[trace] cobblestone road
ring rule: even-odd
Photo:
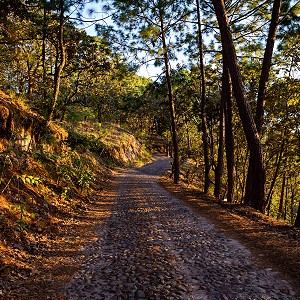
[[[260,269],[252,263],[249,251],[238,242],[217,231],[210,221],[197,215],[181,202],[170,195],[157,183],[158,177],[164,170],[170,166],[168,159],[159,157],[153,164],[137,169],[131,169],[118,176],[118,192],[116,204],[105,226],[98,229],[99,239],[86,249],[86,258],[81,270],[66,287],[65,292],[69,300],[118,299],[164,299],[231,300],[240,299],[244,300],[275,299],[282,300],[289,299],[294,300],[299,299],[287,283],[276,278],[276,274],[270,269]]]

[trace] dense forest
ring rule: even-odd
[[[244,203],[266,214],[300,227],[300,18],[300,2],[288,0],[225,1],[221,0],[204,1],[194,0],[141,1],[39,0],[0,0],[0,89],[7,94],[14,94],[49,124],[57,124],[65,128],[71,136],[75,137],[73,122],[80,120],[91,120],[101,128],[101,124],[114,123],[131,132],[149,144],[154,140],[164,141],[164,150],[173,157],[172,174],[175,184],[181,181],[198,186],[206,193],[231,203]],[[160,75],[149,78],[138,75],[139,66],[152,63]],[[89,36],[85,29],[94,26],[98,36]],[[1,138],[15,139],[13,132],[7,137],[2,127]],[[183,173],[182,168],[188,160],[189,168]],[[2,190],[7,183],[1,178]],[[88,13],[84,7],[89,4],[91,8]]]

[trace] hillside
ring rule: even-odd
[[[72,226],[76,226],[91,204],[94,195],[102,189],[113,173],[113,169],[136,164],[141,164],[149,160],[149,155],[142,144],[130,133],[113,124],[100,124],[87,121],[80,121],[76,123],[63,123],[64,128],[52,123],[48,124],[42,117],[34,113],[19,100],[0,92],[0,144],[1,148],[0,159],[1,176],[0,181],[0,276],[5,279],[0,282],[0,296],[16,282],[33,275],[35,264],[50,251],[64,239]]]

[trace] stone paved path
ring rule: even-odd
[[[240,299],[244,300],[275,299],[281,300],[290,299],[299,299],[292,290],[287,282],[277,279],[271,269],[261,270],[252,263],[249,251],[238,242],[217,231],[210,221],[197,215],[177,199],[175,199],[157,184],[158,175],[171,165],[166,158],[158,158],[153,164],[139,169],[128,170],[119,176],[117,201],[105,227],[98,230],[99,239],[86,249],[86,259],[81,270],[66,287],[65,292],[69,300],[118,299],[164,299],[231,300]]]

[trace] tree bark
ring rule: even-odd
[[[27,66],[28,70],[27,68],[28,78],[28,83],[27,96],[30,100],[32,98],[33,90],[33,79],[32,70],[32,66],[30,66],[30,64],[27,60]]]
[[[296,198],[296,192],[294,186],[297,185],[296,180],[296,179],[295,177],[293,181],[293,185],[291,182],[291,195],[290,200],[291,198],[290,207],[290,221],[292,225],[294,222],[294,217],[295,219],[294,212],[294,206]]]
[[[163,14],[161,10],[161,8],[159,12],[160,20],[161,34],[163,46],[164,59],[166,76],[168,91],[169,106],[171,118],[171,126],[172,134],[173,150],[174,154],[173,159],[173,180],[176,185],[179,181],[180,168],[179,163],[179,152],[178,139],[176,122],[175,105],[174,97],[171,79],[171,72],[169,63],[168,48],[166,44],[164,23],[163,22]]]
[[[60,61],[58,65],[55,70],[54,77],[54,94],[53,99],[48,118],[48,122],[52,120],[53,118],[55,109],[57,104],[60,88],[60,84],[61,74],[65,65],[66,61],[66,54],[64,42],[64,0],[60,0],[59,3],[60,14],[59,17],[59,23],[58,38],[60,57]]]
[[[206,84],[205,67],[204,63],[203,42],[201,24],[200,5],[199,0],[196,1],[197,8],[197,13],[198,35],[198,41],[199,57],[200,63],[201,85],[201,123],[202,137],[204,157],[205,170],[204,175],[204,193],[208,193],[209,188],[210,184],[210,180],[209,173],[211,168],[210,163],[209,154],[209,150],[208,133],[206,115]]]
[[[286,173],[284,172],[282,180],[281,192],[280,196],[280,200],[279,204],[278,213],[277,219],[279,219],[283,217],[283,206],[285,190],[286,178]]]
[[[284,150],[285,143],[285,139],[283,139],[281,144],[280,151],[276,159],[276,169],[271,183],[270,188],[268,193],[266,202],[268,214],[269,216],[271,203],[272,202],[272,198],[271,198],[275,184],[279,171],[281,163],[282,157]]]
[[[256,111],[255,121],[258,134],[260,135],[262,130],[265,101],[266,87],[268,81],[271,64],[271,62],[274,46],[276,35],[277,28],[279,21],[280,11],[282,3],[282,0],[274,0],[272,15],[268,36],[267,42],[265,50],[260,79],[258,93]],[[247,178],[247,182],[251,182],[255,181],[256,176],[255,171],[256,157],[250,152],[249,166]],[[253,192],[250,188],[248,191],[246,187],[246,193],[245,202],[251,205],[251,198],[247,195]]]
[[[233,202],[234,176],[234,138],[233,133],[232,110],[232,94],[230,77],[228,67],[226,62],[224,59],[223,64],[223,78],[222,89],[226,95],[225,103],[224,107],[225,113],[225,147],[226,151],[227,173],[227,202]]]
[[[297,215],[294,225],[295,227],[299,227],[300,229],[300,203],[299,201],[298,212],[297,210]]]
[[[43,3],[44,7],[43,8],[43,26],[42,45],[42,59],[43,77],[43,100],[45,104],[46,102],[46,97],[47,93],[46,88],[46,47],[47,29],[47,12],[46,7],[47,3],[46,0],[44,0]]]
[[[248,173],[251,172],[252,176],[247,180],[246,187],[245,202],[262,212],[264,211],[264,196],[265,174],[264,164],[261,144],[253,116],[246,99],[244,87],[240,70],[238,63],[231,32],[230,31],[229,24],[223,0],[212,0],[217,17],[220,30],[223,49],[225,57],[227,61],[233,85],[233,89],[240,116],[250,152],[254,163],[249,166]]]
[[[274,0],[273,6],[272,13],[271,21],[268,34],[267,42],[264,54],[260,78],[258,91],[256,111],[256,115],[255,120],[258,133],[261,134],[263,122],[264,111],[265,101],[266,87],[269,77],[270,70],[272,57],[273,53],[277,30],[279,22],[280,12],[282,4],[282,0]]]
[[[185,120],[186,131],[187,139],[187,157],[190,158],[191,156],[191,139],[190,132],[188,124],[188,120],[186,117]]]
[[[215,181],[214,196],[218,198],[219,198],[222,188],[222,178],[224,167],[224,106],[226,99],[226,90],[225,92],[223,88],[224,80],[224,75],[223,73],[222,80],[222,92],[220,104],[219,126],[219,136],[218,155],[217,164],[215,172]]]

